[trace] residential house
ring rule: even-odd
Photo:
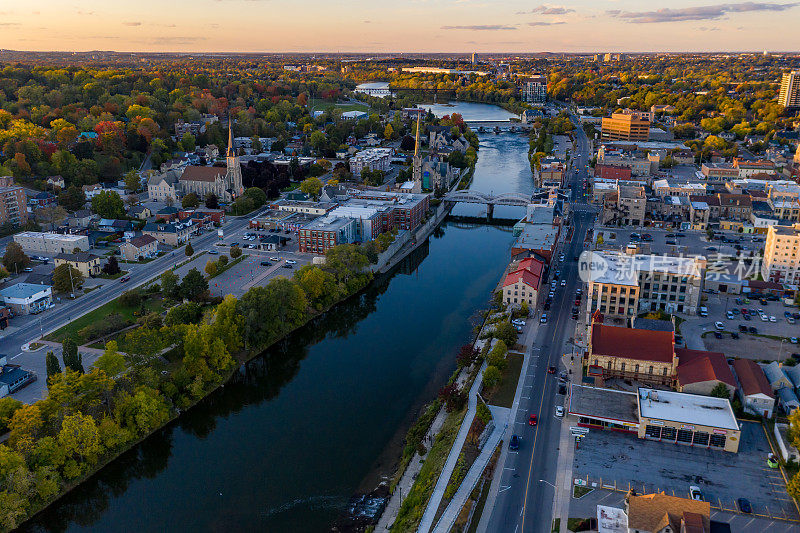
[[[56,175],[47,177],[46,182],[47,185],[56,189],[64,189],[66,185],[64,180],[61,175]]]
[[[768,418],[772,418],[775,402],[775,394],[761,367],[756,362],[749,359],[736,359],[733,364],[733,368],[737,381],[739,396],[745,411]]]
[[[786,414],[790,414],[796,409],[800,408],[800,402],[794,390],[790,388],[781,388],[776,391],[776,395],[778,396],[778,400],[779,406],[783,409]]]
[[[179,197],[179,179],[181,175],[181,170],[168,170],[167,172],[152,175],[148,180],[148,197],[151,202],[166,202],[169,198],[173,201],[177,201]]]
[[[55,195],[47,191],[42,192],[38,193],[33,196],[28,198],[28,201],[30,205],[38,207],[45,207],[49,205],[53,205],[56,203],[57,199]]]
[[[153,212],[148,207],[139,205],[134,205],[129,208],[128,213],[129,216],[134,217],[140,220],[146,220],[153,216]]]
[[[191,225],[178,223],[147,223],[142,230],[144,235],[149,235],[153,237],[161,243],[175,247],[186,243],[193,229]]]
[[[158,241],[154,236],[147,234],[134,237],[129,240],[120,246],[121,258],[128,260],[139,260],[156,256],[158,249]]]
[[[82,190],[87,200],[90,200],[104,190],[102,185],[98,184],[93,184],[89,185],[83,185]]]
[[[783,371],[780,364],[774,360],[772,363],[761,365],[763,372],[773,391],[777,391],[783,388],[793,388],[793,384]]]
[[[647,533],[708,533],[712,531],[710,518],[711,514],[710,503],[696,500],[667,495],[663,493],[641,495],[630,493],[626,496],[626,512],[628,519],[628,532]]]
[[[74,212],[69,217],[67,221],[69,227],[80,228],[88,228],[96,217],[91,211],[86,209],[82,209]]]
[[[695,394],[710,395],[712,390],[720,384],[724,384],[728,391],[729,397],[736,392],[736,381],[723,353],[719,352],[712,352],[682,348],[676,348],[675,352],[679,361],[677,368],[677,391]]]
[[[91,253],[85,252],[77,253],[59,253],[54,259],[55,267],[67,264],[78,270],[85,278],[97,276],[101,271],[101,257]]]
[[[156,220],[162,220],[168,222],[176,220],[178,217],[178,208],[171,206],[166,206],[155,213]]]

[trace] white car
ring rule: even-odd
[[[564,279],[562,279],[560,283],[560,284],[562,287],[566,285],[566,280]]]
[[[286,259],[288,260],[284,261],[288,264],[293,264],[291,265],[297,264],[297,261],[293,260]]]
[[[519,319],[513,319],[511,322],[512,324],[521,326],[525,326],[526,324],[525,320]]]
[[[770,322],[774,323],[778,321],[777,320],[775,316],[769,316],[769,322]]]
[[[791,337],[790,339],[790,343],[793,344],[798,344],[798,338],[796,337]]]
[[[697,501],[704,501],[703,498],[702,492],[699,487],[695,486],[690,486],[689,489],[689,494],[691,499]]]
[[[761,314],[760,317],[761,320],[765,322],[769,321],[769,319],[767,315],[765,314]]]
[[[559,406],[561,405],[557,406],[556,405],[555,412],[556,417],[562,418],[564,415],[564,410],[563,406]]]
[[[724,324],[721,322],[717,321],[714,325],[717,330],[724,330]]]
[[[273,261],[280,261],[282,260],[278,257],[271,257],[270,260]]]

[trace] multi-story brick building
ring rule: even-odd
[[[28,219],[27,212],[27,200],[25,192],[23,188],[18,186],[2,186],[0,189],[0,224],[4,224],[9,223],[20,226],[26,224]]]
[[[695,314],[700,301],[706,262],[704,257],[682,257],[642,254],[636,254],[634,248],[627,253],[613,251],[593,252],[593,260],[603,267],[588,274],[586,313],[587,320],[597,310],[607,318],[624,322],[641,312],[658,311]]]

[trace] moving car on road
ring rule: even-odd
[[[530,426],[536,426],[538,423],[538,419],[536,414],[532,414],[529,416],[529,420],[528,422]]]

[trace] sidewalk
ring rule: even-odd
[[[417,531],[421,533],[426,533],[430,531],[434,524],[433,522],[447,486],[460,454],[476,413],[477,403],[477,396],[482,384],[483,372],[488,364],[484,362],[468,394],[468,411],[465,416],[442,471],[439,476],[435,487],[424,513]]]

